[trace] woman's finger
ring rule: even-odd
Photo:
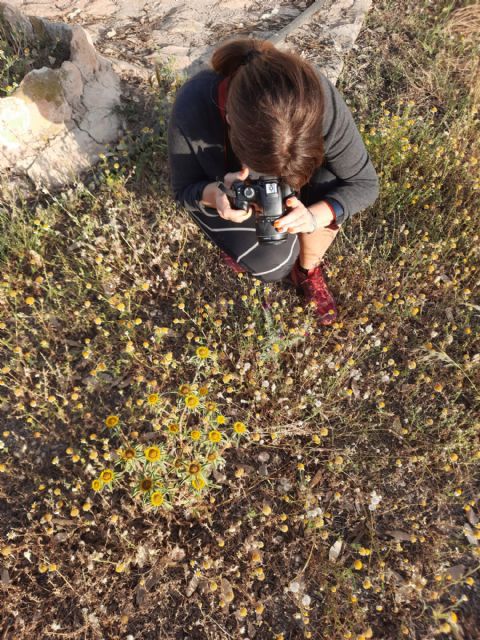
[[[248,176],[249,172],[248,168],[244,168],[240,171],[236,172],[231,172],[227,173],[224,177],[224,183],[227,188],[230,189],[233,183],[238,180],[245,180]]]
[[[302,222],[302,223],[294,226],[290,226],[287,228],[287,232],[292,234],[303,233],[307,233],[311,231],[312,227],[311,223]]]
[[[251,214],[251,211],[235,210],[230,210],[232,211],[230,219],[235,222],[242,222],[250,218]]]
[[[229,203],[228,199],[226,195],[222,194],[222,195],[218,197],[216,201],[216,205],[217,211],[220,217],[225,219],[225,212],[228,211],[229,207]]]
[[[219,210],[219,214],[223,219],[228,220],[234,222],[240,223],[246,220],[251,216],[252,212],[250,211],[245,212],[244,210],[232,209],[227,205],[226,207],[221,210]]]
[[[275,226],[276,230],[280,232],[297,233],[304,233],[312,230],[312,224],[311,215],[305,216],[304,212],[291,217],[292,213],[284,219],[280,219],[276,221]]]
[[[300,202],[295,196],[290,196],[286,201],[286,205],[289,207],[295,208],[295,207],[299,206]]]
[[[289,227],[298,226],[304,218],[302,210],[298,211],[291,212],[287,215],[275,221],[274,226],[279,232],[285,230]]]

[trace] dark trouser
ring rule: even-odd
[[[277,245],[259,244],[257,240],[255,228],[255,219],[253,215],[242,223],[233,223],[220,217],[215,208],[200,206],[200,208],[188,211],[192,218],[209,239],[254,276],[265,282],[271,282],[284,279],[289,275],[300,252],[300,243],[298,234],[289,234],[285,242]],[[319,201],[338,181],[332,173],[323,168],[316,173],[316,183],[312,185],[308,184],[300,192],[299,199],[307,206]],[[320,244],[325,244],[325,252],[339,229],[335,226],[335,234],[327,229],[324,240],[320,240]]]
[[[255,228],[255,219],[253,215],[242,223],[235,223],[222,219],[214,208],[201,206],[201,209],[190,210],[189,212],[192,218],[209,239],[215,243],[219,248],[229,255],[240,265],[249,271],[252,275],[265,282],[277,281],[286,278],[289,274],[299,253],[300,247],[298,236],[289,233],[286,242],[276,245],[264,244],[260,245],[257,240]]]

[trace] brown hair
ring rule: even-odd
[[[215,51],[211,59],[211,65],[216,72],[230,78],[226,109],[230,122],[229,138],[236,157],[253,170],[264,174],[282,177],[293,189],[298,190],[307,183],[314,172],[322,163],[324,158],[323,125],[324,101],[320,80],[314,68],[297,54],[278,50],[270,41],[250,38],[240,38],[226,42]]]

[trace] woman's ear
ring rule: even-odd
[[[228,114],[226,114],[226,120],[229,125],[231,124],[231,122],[229,118]]]

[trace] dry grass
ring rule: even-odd
[[[292,291],[220,271],[218,253],[171,200],[165,179],[165,104],[148,94],[144,103],[153,109],[144,128],[135,107],[129,115],[133,130],[83,182],[59,194],[3,193],[0,209],[0,422],[0,586],[2,601],[1,638],[55,640],[60,638],[149,640],[267,638],[474,640],[479,637],[479,330],[479,120],[468,80],[457,64],[467,46],[445,32],[462,17],[452,2],[377,1],[339,83],[351,106],[381,180],[381,195],[373,207],[351,219],[329,252],[329,277],[342,313],[337,324],[318,332],[311,312]],[[160,84],[171,101],[178,85],[165,69]],[[149,461],[149,446],[163,452],[159,463]]]
[[[470,87],[470,92],[472,103],[478,107],[480,104],[480,4],[476,3],[473,5],[456,9],[453,13],[445,28],[446,33],[455,37],[460,38],[465,47],[464,51],[454,61],[457,71],[463,78],[465,84]]]

